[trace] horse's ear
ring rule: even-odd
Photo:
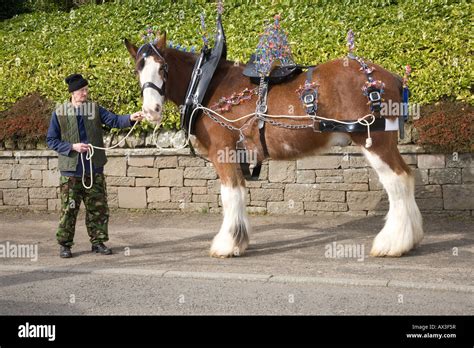
[[[136,57],[137,51],[137,47],[135,45],[128,41],[128,39],[124,39],[124,43],[131,56],[135,59]]]
[[[159,36],[157,44],[156,45],[158,49],[162,49],[166,48],[166,32],[163,32],[163,33],[160,37],[158,32],[157,35],[158,36]]]

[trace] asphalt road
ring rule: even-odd
[[[383,225],[383,217],[350,218],[285,216],[252,216],[251,246],[242,257],[227,259],[215,259],[208,256],[210,241],[220,225],[221,216],[212,214],[178,214],[113,212],[109,228],[111,240],[107,244],[116,252],[110,256],[91,254],[83,214],[79,216],[72,259],[59,259],[55,236],[58,213],[29,213],[1,211],[0,216],[0,245],[38,245],[38,258],[0,257],[0,315],[27,314],[43,315],[50,314],[234,314],[327,314],[331,315],[374,314],[453,314],[474,315],[473,253],[474,249],[473,218],[425,217],[425,239],[420,247],[402,258],[373,258],[368,256],[373,238]],[[333,257],[327,253],[339,245],[363,248],[364,254]]]

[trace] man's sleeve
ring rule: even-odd
[[[133,124],[135,122],[130,120],[130,115],[125,115],[119,116],[115,114],[100,106],[99,107],[99,111],[101,119],[101,122],[112,128],[124,128],[131,127]]]
[[[57,117],[56,112],[53,112],[47,134],[47,144],[49,148],[55,151],[64,156],[68,156],[72,150],[72,144],[68,142],[61,140],[61,131],[59,123]]]

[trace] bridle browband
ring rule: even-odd
[[[154,44],[155,44],[156,40],[152,43],[147,43],[141,46],[137,51],[137,56],[139,55],[142,50],[146,47],[151,47],[154,52],[158,55],[158,57],[162,59],[163,63],[163,68],[164,72],[163,83],[161,87],[156,86],[153,82],[149,81],[144,83],[141,87],[141,94],[143,97],[143,93],[146,88],[151,88],[157,91],[161,96],[165,96],[165,85],[168,73],[168,66],[164,58],[156,48]],[[143,59],[145,59],[148,57],[148,50],[146,50],[142,53]]]

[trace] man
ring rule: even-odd
[[[126,128],[132,126],[135,122],[143,120],[141,112],[137,112],[131,115],[118,116],[94,103],[88,102],[88,82],[79,74],[72,74],[65,79],[71,96],[70,102],[62,104],[53,112],[47,135],[47,141],[48,147],[58,152],[58,167],[61,173],[60,180],[61,212],[59,225],[56,236],[60,247],[60,258],[72,258],[71,248],[73,244],[76,220],[81,201],[84,201],[86,212],[85,222],[92,247],[92,252],[108,255],[112,253],[111,249],[105,246],[104,242],[108,241],[108,225],[109,213],[105,179],[103,173],[103,168],[107,160],[104,150],[94,149],[92,160],[93,173],[90,172],[90,162],[85,155],[90,144],[104,148],[102,123],[114,128]],[[84,187],[81,180],[84,174],[86,186],[93,186],[89,189]],[[84,167],[81,161],[81,155],[84,161]]]

